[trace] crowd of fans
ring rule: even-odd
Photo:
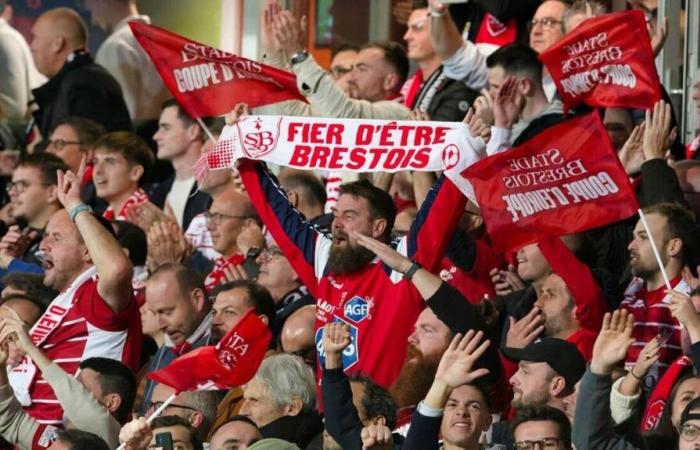
[[[479,210],[445,177],[429,172],[372,173],[300,171],[241,158],[235,169],[212,171],[198,184],[192,166],[212,147],[226,123],[235,124],[244,114],[403,120],[466,121],[471,134],[488,141],[489,154],[516,146],[567,117],[553,81],[537,57],[589,18],[608,12],[598,2],[557,0],[477,0],[449,7],[436,1],[395,1],[393,19],[406,26],[404,42],[381,41],[338,47],[327,70],[307,52],[305,24],[273,0],[265,1],[259,32],[264,52],[259,61],[293,72],[305,101],[291,100],[250,109],[240,104],[225,118],[192,118],[169,94],[126,24],[132,20],[150,23],[133,0],[84,0],[94,23],[109,34],[94,58],[87,48],[87,26],[74,10],[53,8],[35,20],[30,45],[0,17],[0,169],[7,194],[0,213],[0,432],[5,448],[51,449],[213,449],[478,450],[699,449],[700,442],[700,244],[696,215],[700,213],[700,162],[696,159],[697,142],[681,142],[668,96],[648,111],[620,108],[599,111],[648,221],[648,232],[636,217],[575,235],[554,237],[505,254],[494,251]],[[177,391],[145,376],[195,349],[217,343],[252,309],[274,336],[269,349],[251,382],[230,389],[181,392],[154,421],[147,418]],[[667,25],[656,26],[655,1],[630,1],[630,7],[645,9],[653,51],[663,48]],[[655,242],[672,288],[668,290],[650,241]],[[700,111],[700,82],[692,97]],[[0,0],[6,18],[11,6]]]

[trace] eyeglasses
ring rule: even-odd
[[[690,423],[686,423],[681,427],[680,434],[682,439],[688,442],[694,442],[700,435],[700,428]]]
[[[528,440],[520,441],[515,443],[515,450],[534,450],[535,448],[542,449],[556,449],[562,440],[562,439],[554,437],[549,437],[534,441]]]
[[[146,404],[146,411],[153,410],[154,411],[158,409],[163,405],[164,401],[147,401]],[[171,402],[165,409],[172,408],[178,408],[190,410],[196,412],[199,410],[188,406],[176,404]]]
[[[18,193],[22,193],[29,187],[33,185],[50,186],[52,183],[31,183],[27,181],[22,180],[15,182],[8,182],[5,188],[7,193],[10,193],[14,189]]]
[[[69,141],[61,139],[58,139],[54,140],[49,140],[47,141],[48,145],[50,145],[54,147],[58,150],[62,150],[68,145],[82,145],[82,142],[78,141]]]
[[[261,254],[262,262],[267,263],[275,257],[284,255],[283,254],[283,252],[277,247],[271,247],[261,252]]]
[[[541,19],[532,19],[529,23],[529,30],[533,29],[539,24],[545,29],[552,29],[556,25],[561,25],[563,22],[550,17],[545,17]]]
[[[204,214],[205,221],[213,223],[216,226],[220,226],[224,218],[225,219],[244,219],[249,218],[249,216],[229,215],[218,213],[211,213],[207,211]]]

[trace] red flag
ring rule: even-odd
[[[660,83],[654,61],[654,57],[643,13],[639,11],[623,11],[589,19],[569,33],[565,37],[538,57],[548,70],[564,103],[565,111],[582,102],[593,107],[616,107],[648,109],[661,98]]]
[[[251,308],[246,314],[221,340],[216,346],[208,346],[199,348],[177,358],[164,368],[147,374],[148,378],[171,387],[177,392],[190,391],[212,384],[219,389],[227,389],[247,383],[253,377],[261,363],[268,349],[272,336],[268,328]]]
[[[505,251],[518,248],[549,236],[559,236],[583,231],[626,218],[635,213],[638,205],[627,176],[613,148],[609,138],[597,113],[593,112],[586,115],[570,119],[548,128],[521,145],[475,163],[461,174],[472,183],[488,231],[496,250]]]
[[[165,84],[182,107],[193,117],[218,116],[228,113],[237,103],[244,102],[253,107],[294,99],[306,101],[298,90],[294,74],[219,50],[188,39],[158,27],[139,22],[128,22],[135,37],[147,53],[156,67]]]

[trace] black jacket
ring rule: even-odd
[[[191,221],[195,216],[208,210],[212,201],[211,197],[207,194],[198,190],[196,183],[193,187],[187,200],[183,216],[183,220],[182,229],[186,231]],[[167,196],[171,189],[175,179],[175,175],[172,175],[161,183],[156,184],[150,188],[147,193],[151,202],[155,205],[162,209],[164,208]]]
[[[322,390],[324,402],[324,417],[326,430],[336,441],[343,450],[363,450],[361,434],[363,426],[353,402],[350,382],[342,368],[328,370],[323,367]],[[394,441],[393,450],[403,448],[403,437],[394,432],[393,437]]]
[[[321,418],[315,410],[307,412],[302,412],[296,416],[284,416],[260,428],[263,438],[275,438],[285,440],[293,443],[303,449],[307,447],[323,430],[323,423]]]
[[[420,103],[423,97],[431,88],[432,84],[437,83],[435,92],[428,106],[426,111],[431,120],[437,121],[460,122],[464,119],[467,111],[479,94],[478,92],[469,88],[461,81],[457,81],[449,78],[441,77],[442,73],[442,65],[426,81],[417,96],[413,107],[416,108]]]
[[[38,128],[44,138],[48,138],[50,132],[59,121],[71,116],[77,116],[93,120],[103,125],[107,131],[132,130],[128,111],[123,98],[122,90],[115,78],[101,66],[95,63],[90,55],[84,51],[75,53],[72,60],[65,63],[61,70],[44,84],[32,91],[39,108],[34,114]]]

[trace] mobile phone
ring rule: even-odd
[[[156,446],[165,450],[173,450],[173,445],[172,436],[170,432],[164,432],[162,433],[156,433],[155,438]]]

